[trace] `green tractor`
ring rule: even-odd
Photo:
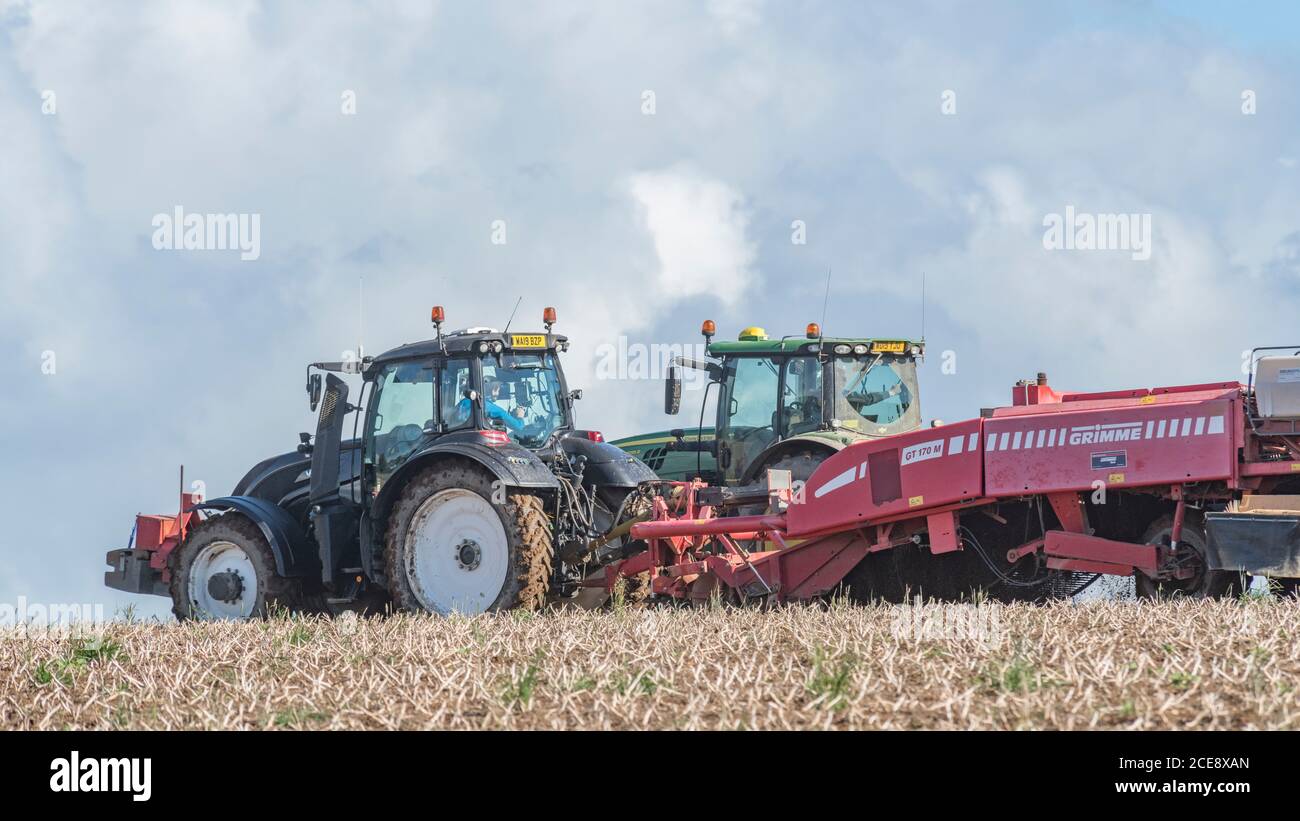
[[[682,384],[677,367],[703,370],[708,377],[697,428],[656,432],[621,439],[612,443],[641,459],[664,480],[686,480],[698,476],[711,484],[739,487],[758,483],[769,469],[790,470],[792,480],[805,481],[826,457],[858,441],[911,431],[921,426],[916,362],[924,353],[923,343],[902,339],[823,337],[817,323],[809,324],[804,336],[770,339],[761,327],[744,328],[736,341],[713,341],[716,326],[711,320],[702,323],[708,362],[678,356],[666,379],[665,413],[679,413]],[[718,390],[714,427],[703,426],[709,390]]]

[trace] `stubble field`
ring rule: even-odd
[[[1048,605],[859,606],[845,603],[768,609],[621,609],[441,618],[312,619],[282,618],[242,624],[113,623],[96,636],[73,637],[10,631],[0,639],[0,728],[386,728],[493,729],[978,728],[1300,728],[1300,604],[1264,598],[1209,602],[1065,602]]]

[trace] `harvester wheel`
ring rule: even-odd
[[[172,555],[170,591],[174,613],[179,620],[240,620],[264,617],[279,611],[292,613],[310,610],[298,580],[282,577],[277,573],[274,556],[260,529],[250,519],[238,514],[228,513],[209,518],[191,528],[185,540]]]
[[[539,496],[523,492],[506,492],[504,504],[493,503],[493,479],[481,469],[463,464],[441,464],[426,469],[404,488],[389,518],[385,554],[387,575],[394,609],[411,612],[476,613],[492,610],[539,609],[544,605],[551,581],[553,555],[552,528]]]
[[[1199,515],[1189,512],[1185,519],[1177,557],[1181,564],[1194,570],[1194,575],[1188,579],[1154,580],[1139,571],[1135,575],[1135,592],[1138,597],[1150,599],[1165,597],[1222,598],[1240,594],[1242,587],[1239,575],[1228,571],[1212,570],[1206,566],[1207,544],[1203,522]],[[1152,523],[1143,538],[1145,544],[1170,545],[1174,517],[1168,514]]]

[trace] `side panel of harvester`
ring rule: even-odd
[[[792,537],[850,528],[872,521],[975,499],[982,495],[983,455],[981,445],[981,419],[971,420],[851,445],[823,462],[806,484],[803,503],[791,505],[787,515],[787,532]]]
[[[1232,432],[1236,423],[1236,391],[1216,390],[1066,402],[1001,409],[983,422],[984,494],[993,497],[1090,490],[1100,482],[1109,487],[1170,485],[1232,478],[1236,463]]]

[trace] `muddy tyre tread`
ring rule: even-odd
[[[512,552],[513,563],[501,592],[488,610],[541,609],[550,590],[554,552],[550,521],[545,512],[542,498],[535,494],[515,491],[509,492],[499,510],[509,543],[517,547]],[[393,610],[420,613],[428,612],[410,588],[405,569],[405,535],[408,524],[420,506],[430,495],[446,489],[461,488],[475,491],[491,500],[493,478],[482,469],[469,463],[456,461],[433,465],[411,480],[402,491],[388,518],[384,550],[385,569]]]
[[[187,593],[189,570],[200,549],[213,541],[229,541],[242,548],[258,570],[260,590],[258,603],[253,612],[253,618],[265,618],[279,611],[294,613],[313,612],[298,580],[280,576],[276,570],[275,557],[259,527],[247,517],[238,513],[227,513],[210,517],[190,527],[185,540],[172,554],[169,561],[171,575],[169,590],[173,605],[173,613],[179,621],[194,619]]]

